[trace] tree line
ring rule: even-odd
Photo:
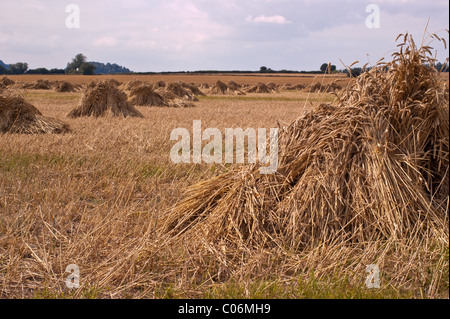
[[[40,74],[44,75],[51,74],[80,74],[85,75],[104,74],[135,73],[128,69],[117,64],[94,62],[88,62],[86,56],[80,53],[75,56],[67,65],[65,69],[52,69],[40,68],[29,70],[28,68],[28,64],[24,62],[20,62],[13,64],[6,64],[0,60],[0,75],[11,74]],[[323,63],[317,71],[303,71],[281,70],[277,71],[262,65],[259,71],[224,71],[212,70],[206,71],[162,72],[141,72],[136,74],[159,74],[182,73],[192,73],[196,74],[209,73],[289,73],[312,74],[324,74],[343,73],[349,76],[359,76],[364,70],[358,66],[350,69],[337,70],[336,66],[329,63]],[[434,66],[439,72],[449,72],[449,65],[447,61],[443,63],[437,62]]]
[[[95,62],[88,62],[86,56],[80,53],[75,56],[67,65],[65,69],[56,69],[58,68],[51,69],[43,68],[29,69],[28,64],[24,62],[20,62],[12,64],[7,64],[0,60],[0,75],[38,74],[42,75],[55,74],[80,74],[85,75],[104,74],[133,73],[129,69],[116,64]]]

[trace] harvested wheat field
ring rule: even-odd
[[[274,83],[278,85],[282,85],[288,83],[295,85],[299,84],[308,85],[318,82],[325,84],[336,82],[340,84],[344,87],[353,80],[347,76],[342,74],[328,74],[324,75],[308,74],[279,74],[275,75],[265,74],[244,74],[246,73],[232,75],[228,74],[210,74],[206,73],[197,75],[198,74],[187,75],[183,74],[155,75],[96,75],[87,77],[80,75],[46,75],[44,78],[53,83],[57,81],[67,81],[73,84],[86,85],[93,81],[114,80],[121,84],[122,89],[131,82],[139,83],[146,82],[155,84],[161,82],[165,87],[168,83],[175,82],[193,83],[197,85],[204,85],[213,86],[218,80],[224,83],[234,82],[240,85],[253,85],[259,82],[266,83]],[[32,83],[42,79],[42,75],[8,75],[8,78],[18,83],[25,84]]]
[[[402,35],[399,51],[393,54],[390,62],[378,65],[353,79],[338,75],[286,75],[210,74],[86,76],[72,75],[45,76],[48,82],[35,75],[9,76],[16,88],[33,83],[13,97],[5,84],[0,94],[0,133],[0,156],[0,298],[87,298],[98,299],[141,298],[257,298],[448,298],[449,128],[448,79],[425,65],[432,60],[428,46],[417,46],[409,35]],[[279,128],[278,170],[273,175],[260,175],[260,164],[175,164],[169,156],[176,141],[170,139],[174,128],[186,128],[190,135],[189,146],[196,143],[193,122],[199,120],[203,129],[216,128],[223,133],[228,128]],[[367,265],[378,265],[380,272],[380,289],[367,289]],[[66,283],[68,265],[76,265],[80,271],[80,287],[70,290]],[[46,90],[40,85],[62,84],[67,87],[85,85],[83,90]],[[30,134],[45,132],[66,134]],[[199,138],[202,146],[209,141]]]

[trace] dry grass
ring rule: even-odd
[[[387,94],[388,86],[369,88],[382,74],[370,73],[358,83],[371,91],[361,95],[361,90],[340,98],[342,107],[318,106],[332,96],[325,93],[287,92],[241,96],[202,97],[195,108],[136,107],[145,118],[85,117],[68,120],[72,129],[68,134],[22,135],[0,134],[0,298],[253,298],[330,298],[387,297],[448,298],[448,231],[440,229],[442,223],[448,223],[448,209],[441,207],[449,198],[431,199],[430,194],[446,192],[436,183],[441,178],[437,174],[428,181],[431,172],[445,172],[447,139],[440,138],[449,124],[434,125],[433,118],[440,117],[422,98],[431,98],[425,89],[434,85],[425,71],[418,68],[423,80],[398,87],[397,95]],[[281,167],[271,189],[253,172],[253,167],[236,168],[219,165],[176,165],[170,162],[170,132],[178,127],[192,128],[192,120],[200,120],[203,127],[234,128],[283,126]],[[183,197],[182,205],[194,200],[182,193],[190,186],[202,191],[204,209],[186,223],[186,232],[169,236],[162,230],[176,202]],[[82,93],[60,93],[29,90],[25,96],[27,102],[37,106],[44,114],[57,118],[62,117],[75,107]],[[381,98],[393,103],[409,96],[408,91],[401,92],[411,86],[421,93],[413,98],[418,103],[403,103],[387,118],[376,103]],[[141,77],[147,81],[215,83],[219,76]],[[369,263],[380,266],[382,289],[375,291],[365,289],[366,267]],[[70,264],[78,264],[81,272],[81,288],[70,291],[65,286],[65,268]],[[222,197],[221,206],[229,197],[229,216],[216,214],[206,193],[210,189],[223,186],[215,195]],[[261,78],[248,76],[224,77],[219,79],[245,84],[256,84]],[[216,220],[226,227],[209,228],[210,234],[194,233],[192,229],[208,230],[207,219]],[[273,197],[284,177],[286,189],[274,203]],[[248,207],[247,213],[235,202],[241,186],[241,201]],[[278,222],[287,227],[275,229],[276,237],[265,237]],[[406,127],[414,124],[416,129],[403,142]],[[436,94],[432,103],[437,110],[444,96]],[[71,80],[82,83],[93,77],[69,76]],[[331,212],[329,219],[305,212]],[[272,82],[298,84],[295,77]],[[346,220],[349,226],[338,233],[338,225]],[[390,197],[398,187],[404,198]],[[349,201],[357,204],[367,200],[367,206],[347,206]],[[370,125],[380,128],[379,135],[366,137],[375,131]],[[415,191],[419,186],[422,191],[418,197],[411,199]],[[118,77],[119,82],[128,82],[131,76]],[[366,115],[373,101],[373,118]],[[364,180],[374,187],[368,194]],[[305,84],[315,83],[318,79],[311,76]],[[435,216],[439,209],[444,210],[444,216]],[[242,237],[231,243],[226,238]],[[405,72],[406,79],[418,79]],[[347,209],[337,216],[338,207]],[[385,175],[388,166],[394,174]],[[425,203],[433,203],[420,212]],[[411,113],[401,113],[409,106]],[[412,114],[425,117],[419,121]],[[395,174],[403,174],[404,179],[398,179]],[[381,202],[379,212],[373,207]],[[351,216],[361,223],[361,230]],[[355,178],[346,178],[345,171]],[[437,133],[430,139],[429,131]],[[391,210],[381,204],[388,202]],[[280,210],[268,210],[276,205]],[[309,242],[297,238],[312,238]]]

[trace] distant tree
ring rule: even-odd
[[[32,69],[27,71],[26,73],[29,74],[40,74],[44,75],[46,74],[50,74],[50,71],[48,69],[44,68],[39,68],[35,69]]]
[[[11,74],[24,74],[28,69],[28,65],[27,63],[17,62],[19,63],[12,64],[9,66],[9,70]]]
[[[0,61],[0,66],[2,66],[7,69],[8,69],[9,65],[8,65],[1,60]]]
[[[8,70],[2,65],[0,65],[0,75],[2,75],[9,74],[9,70]]]
[[[320,68],[320,71],[324,73],[331,73],[336,71],[336,67],[335,65],[331,65],[328,63],[323,63]],[[329,67],[331,68],[329,71]]]
[[[87,62],[87,57],[82,54],[81,53],[76,55],[72,62],[68,63],[67,67],[66,68],[66,73],[71,74],[93,75],[95,71],[95,66]]]
[[[80,68],[81,74],[86,75],[94,75],[96,67],[92,64],[85,62],[87,63],[83,63]]]
[[[49,71],[51,75],[52,74],[65,74],[65,70],[64,69],[60,69],[54,68]]]
[[[133,72],[129,69],[125,67],[118,65],[114,63],[113,64],[109,63],[104,64],[104,63],[90,61],[89,63],[94,65],[96,67],[95,72],[95,74],[110,74],[127,73],[131,73]]]
[[[266,73],[268,70],[269,69],[265,66],[261,66],[260,68],[260,72],[262,73]]]
[[[0,61],[0,74],[8,74],[9,72],[9,65],[5,63],[1,60]]]
[[[35,69],[32,69],[27,71],[26,74],[38,74],[42,75],[53,74],[65,74],[65,70],[61,69],[56,69],[56,68],[49,70],[45,68],[39,68]]]
[[[81,54],[77,54],[73,59],[72,62],[68,63],[66,68],[66,72],[69,73],[78,73],[83,63],[85,63],[87,58],[83,54],[79,53]]]
[[[347,69],[344,70],[343,73],[350,77],[350,76],[352,77],[356,77],[360,76],[363,70],[359,67],[354,67],[356,68],[351,68],[350,71]],[[351,74],[349,73],[351,72]]]
[[[447,63],[443,63],[439,62],[435,65],[436,70],[440,72],[449,72],[449,67]]]

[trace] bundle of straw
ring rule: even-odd
[[[145,106],[165,106],[169,105],[161,95],[154,91],[153,86],[144,84],[139,85],[135,86],[131,89],[130,96],[130,101],[129,99],[130,104],[136,106],[136,105]]]
[[[32,105],[26,102],[21,96],[9,95],[0,95],[0,133],[15,133],[28,134],[51,133],[64,133],[69,131],[69,126],[59,120],[44,116],[42,114],[39,110]]]
[[[246,90],[247,93],[271,93],[276,91],[268,87],[269,86],[264,83],[260,82],[257,83]]]
[[[398,52],[390,63],[382,63],[358,77],[355,84],[343,93],[338,104],[333,106],[324,104],[309,112],[280,132],[279,171],[273,175],[259,175],[259,165],[233,169],[225,174],[193,186],[188,190],[185,198],[163,216],[159,231],[177,241],[185,241],[230,247],[251,247],[255,248],[282,247],[291,251],[302,250],[321,244],[333,245],[345,243],[353,244],[410,238],[421,240],[428,238],[437,243],[448,243],[449,127],[448,92],[441,87],[436,70],[424,64],[432,65],[428,45],[417,48],[411,36],[406,34]]]
[[[0,80],[0,85],[4,85],[5,87],[10,85],[14,85],[15,83],[14,81],[5,76],[3,76]]]
[[[166,84],[165,90],[168,92],[175,95],[177,97],[187,101],[198,101],[198,100],[195,95],[197,95],[191,90],[191,86],[184,84],[186,83],[180,82],[170,82]]]
[[[227,84],[223,83],[223,82],[219,80],[210,88],[209,93],[215,95],[245,95],[245,93],[240,90],[241,86],[236,83],[232,81],[231,81]]]
[[[40,79],[32,83],[24,84],[23,87],[24,89],[43,90],[50,90],[52,85],[52,83],[48,80],[44,80]]]
[[[55,83],[55,91],[60,93],[71,92],[76,92],[77,90],[77,88],[71,83],[66,81],[63,81]]]
[[[108,80],[96,82],[91,82],[84,91],[80,105],[69,113],[68,117],[95,116],[95,117],[106,116],[141,117],[144,117],[137,109],[128,103],[126,94],[123,91],[119,90],[115,83]]]

